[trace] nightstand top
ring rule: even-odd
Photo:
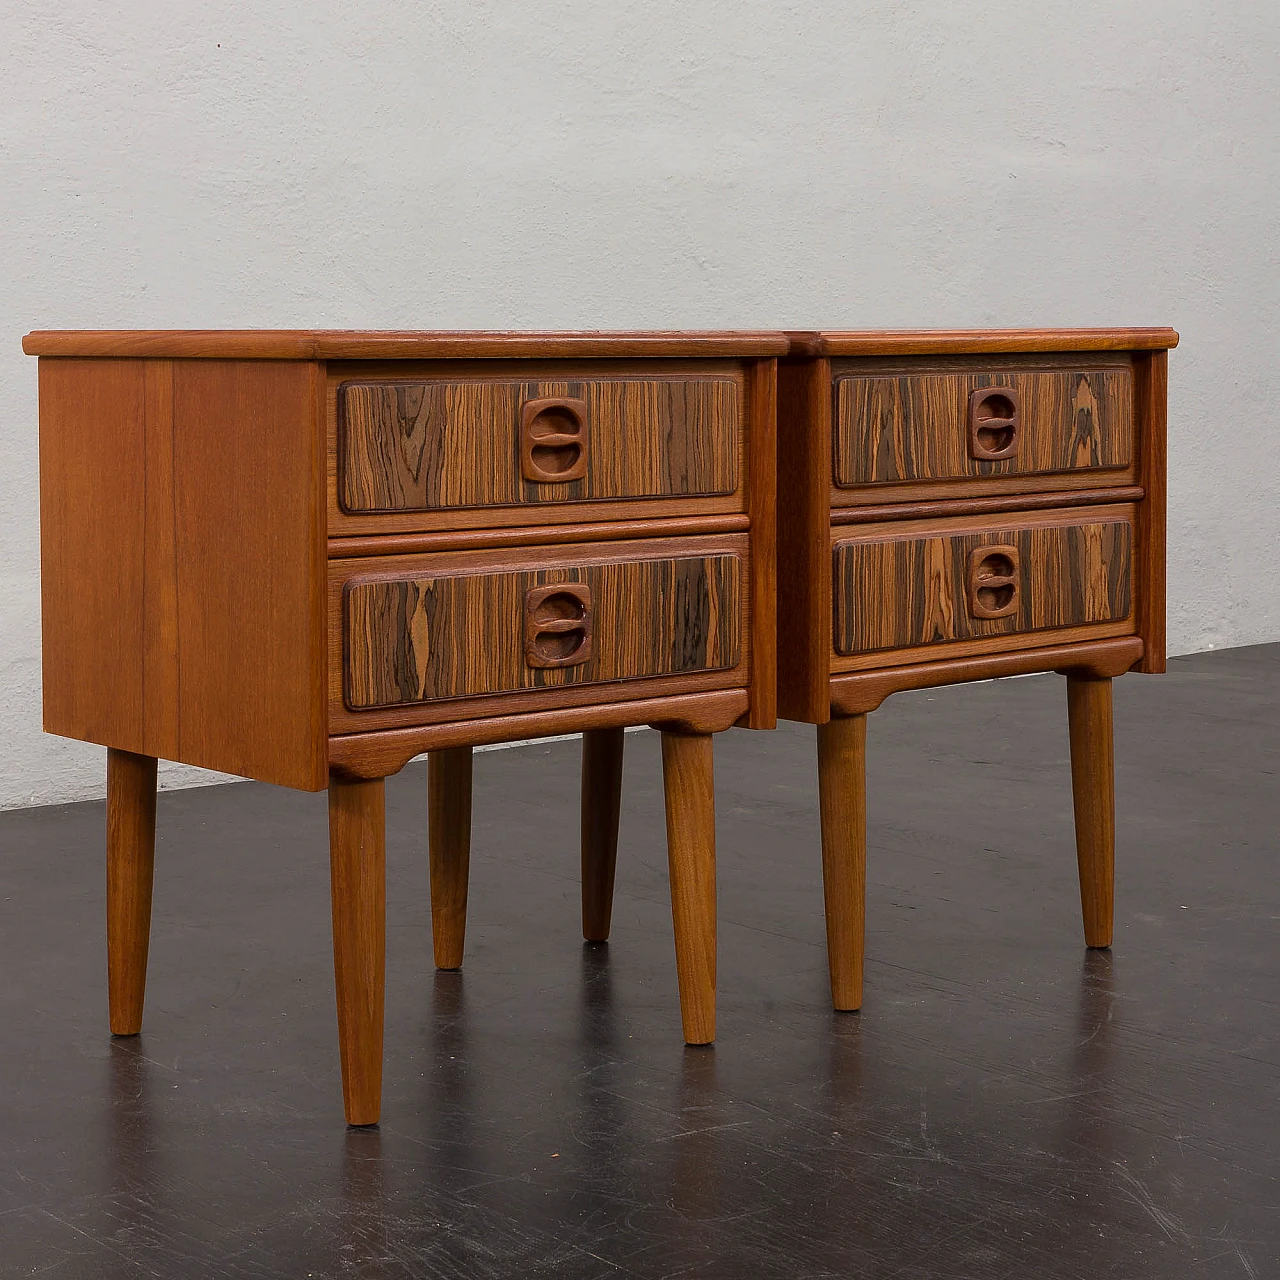
[[[788,353],[788,337],[779,331],[577,331],[555,332],[491,331],[234,330],[74,331],[33,331],[22,340],[27,355],[66,357],[146,357],[188,359],[278,359],[282,360],[619,357],[769,357]]]
[[[1180,336],[1171,328],[1135,328],[852,331],[788,331],[791,356],[875,356],[986,353],[1161,350],[1176,347]]]

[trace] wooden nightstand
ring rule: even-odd
[[[583,925],[589,940],[608,937],[624,726],[650,724],[662,729],[673,912],[684,1035],[693,1044],[714,1039],[715,883],[712,737],[733,724],[774,725],[774,443],[776,359],[788,346],[781,333],[458,334],[294,331],[31,333],[23,349],[40,357],[44,716],[47,731],[108,746],[108,934],[111,1031],[135,1035],[141,1026],[150,918],[157,757],[329,794],[334,939],[344,1096],[350,1123],[375,1123],[380,1110],[385,933],[384,778],[429,751],[429,824],[434,953],[441,968],[461,965],[467,890],[473,745],[583,731]]]
[[[778,611],[779,715],[817,725],[824,886],[832,996],[837,1010],[861,1007],[865,892],[865,716],[895,691],[1022,673],[1057,670],[1067,677],[1073,789],[1085,937],[1089,946],[1107,947],[1112,937],[1114,840],[1111,678],[1129,670],[1164,671],[1166,351],[1178,342],[1170,329],[792,334],[791,357],[779,365],[778,436],[779,563]]]

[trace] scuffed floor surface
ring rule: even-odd
[[[1078,920],[1062,681],[1046,677],[896,696],[871,718],[867,1001],[861,1015],[833,1015],[826,1000],[812,728],[719,738],[720,1026],[714,1051],[681,1047],[667,894],[657,735],[629,735],[615,930],[607,949],[581,946],[577,907],[577,743],[554,743],[478,756],[470,928],[465,972],[438,976],[431,970],[423,765],[389,781],[389,951],[384,1120],[380,1131],[345,1131],[340,1104],[329,936],[325,798],[242,784],[162,795],[150,988],[143,1037],[114,1042],[106,1034],[101,803],[1,814],[0,1275],[45,1277],[309,1277],[764,1277],[1253,1278],[1280,1276],[1279,842],[1280,645],[1175,660],[1166,678],[1127,677],[1116,685],[1119,884],[1114,953],[1085,953]]]

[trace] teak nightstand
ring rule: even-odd
[[[774,482],[776,358],[788,349],[782,333],[466,334],[265,332],[33,332],[23,346],[39,360],[44,714],[47,731],[108,746],[108,947],[111,1030],[134,1035],[141,1025],[150,920],[157,757],[329,794],[334,943],[344,1100],[350,1123],[375,1123],[380,1109],[385,935],[384,778],[427,751],[432,928],[437,965],[457,968],[463,957],[474,745],[583,731],[583,923],[589,940],[609,933],[624,726],[650,724],[662,729],[671,889],[684,1038],[694,1044],[714,1039],[715,870],[712,735],[733,725],[774,725]]]
[[[1112,938],[1114,838],[1111,678],[1131,669],[1160,673],[1165,665],[1165,435],[1167,350],[1178,342],[1171,329],[792,333],[790,357],[779,366],[778,420],[779,572],[778,605],[778,714],[817,725],[823,871],[832,998],[837,1010],[861,1006],[865,899],[865,716],[895,691],[1022,673],[1054,671],[1066,674],[1077,848],[1086,942],[1104,948]]]

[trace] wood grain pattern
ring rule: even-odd
[[[741,360],[603,359],[516,359],[357,362],[330,362],[326,367],[328,527],[331,536],[393,535],[558,526],[616,521],[666,520],[746,514],[747,488],[738,481],[749,472],[746,380],[748,363]],[[735,489],[724,494],[592,498],[467,507],[441,506],[426,509],[354,513],[345,510],[340,501],[339,392],[349,382],[509,383],[660,382],[695,382],[703,379],[730,380],[738,387],[739,416],[733,425]],[[518,451],[510,464],[524,493]]]
[[[841,539],[834,544],[834,641],[836,653],[844,655],[1120,620],[1131,614],[1131,525],[1127,519],[1089,520],[1076,513],[1050,524],[949,532],[943,529],[931,536],[912,536],[907,525],[902,536],[861,541]],[[978,617],[969,609],[965,578],[972,553],[999,543],[1017,548],[1015,609],[1001,617]]]
[[[428,761],[428,828],[431,916],[435,965],[439,970],[461,969],[464,953],[468,894],[472,809],[473,756],[470,746],[459,746],[431,752]]]
[[[777,650],[776,625],[777,572],[776,431],[777,401],[777,361],[759,360],[748,365],[747,379],[749,459],[748,500],[751,525],[751,607],[749,615],[751,638],[749,649],[751,706],[743,726],[758,729],[770,729],[777,726]]]
[[[863,992],[866,866],[866,789],[865,772],[866,715],[834,718],[817,726],[817,748],[824,898],[830,983],[833,1007],[842,1012],[861,1008]]]
[[[1132,373],[1128,367],[1036,371],[982,367],[969,372],[919,373],[912,376],[838,375],[834,380],[834,483],[841,488],[900,482],[1113,469],[1128,467],[1132,449]],[[1021,424],[1016,456],[993,461],[970,457],[968,435],[970,393],[982,387],[1010,387],[1021,399]]]
[[[716,934],[716,867],[713,747],[712,736],[662,732],[662,751],[671,900],[684,1041],[691,1045],[709,1044],[715,1040]]]
[[[1168,327],[1147,328],[919,330],[787,332],[791,355],[812,357],[938,354],[1049,352],[1130,351],[1165,349],[1177,346],[1180,336]]]
[[[581,876],[582,926],[584,939],[593,942],[607,942],[610,932],[618,841],[624,749],[624,730],[620,727],[604,729],[590,729],[583,732],[581,783]]]
[[[1082,911],[1086,942],[1089,947],[1108,948],[1112,941],[1114,906],[1114,763],[1111,679],[1086,676],[1074,671],[1067,676],[1067,693],[1073,800]]]
[[[777,522],[777,675],[779,715],[792,719],[820,723],[828,719],[829,627],[832,616],[828,487],[831,473],[831,415],[830,366],[825,360],[779,362],[778,376],[777,474],[779,518]]]
[[[733,553],[663,557],[656,546],[644,557],[482,573],[451,572],[449,563],[419,565],[413,574],[397,578],[358,578],[346,584],[343,607],[346,662],[343,703],[353,710],[460,697],[726,669],[737,666],[742,654],[741,560]],[[567,667],[535,668],[526,661],[522,618],[528,591],[555,583],[584,584],[591,593],[592,654],[586,662]]]
[[[45,727],[52,733],[285,785],[320,790],[325,784],[323,441],[323,386],[316,368],[299,363],[45,359],[40,367],[42,573]]]
[[[353,514],[633,498],[731,494],[737,487],[738,434],[741,428],[740,388],[736,378],[640,379],[346,382],[338,391],[338,493],[344,511]],[[581,479],[547,484],[523,478],[519,440],[522,405],[548,397],[572,398],[583,402],[584,473]]]
[[[542,712],[560,708],[585,707],[606,697],[610,701],[642,700],[747,685],[751,631],[744,620],[750,615],[749,539],[741,534],[712,537],[637,540],[514,551],[504,549],[451,552],[433,555],[428,563],[433,576],[505,574],[533,570],[574,569],[629,560],[664,559],[734,555],[742,562],[739,586],[741,652],[738,664],[731,668],[642,677],[603,684],[596,682],[547,683],[530,689],[350,711],[344,703],[344,591],[352,579],[398,581],[423,575],[424,562],[422,558],[389,556],[360,560],[336,560],[329,565],[329,686],[330,734],[366,733],[372,730]]]
[[[108,965],[109,1022],[112,1035],[131,1036],[141,1032],[146,982],[152,903],[155,840],[157,760],[152,757],[109,748],[107,755],[107,868],[106,922]]]
[[[394,331],[306,329],[302,330],[210,330],[34,331],[23,337],[23,351],[29,355],[71,357],[156,357],[181,359],[302,360],[611,357],[674,357],[777,356],[788,351],[788,338],[779,331]]]
[[[1137,628],[1144,641],[1143,658],[1138,670],[1147,673],[1160,673],[1166,670],[1167,409],[1167,352],[1157,351],[1136,362],[1135,373],[1139,441],[1138,472],[1145,494],[1136,519],[1137,547],[1135,567]]]
[[[337,775],[329,778],[328,799],[331,864],[331,898],[338,1025],[344,1102],[347,1122],[352,1125],[375,1125],[379,1120],[382,1088],[385,981],[385,790],[383,779],[353,780]]]
[[[1141,659],[1143,643],[1136,635],[1099,640],[1042,646],[1027,651],[967,657],[872,670],[835,676],[830,683],[831,713],[849,716],[874,711],[889,695],[900,691],[1040,672],[1079,672],[1099,677],[1115,677],[1129,670]]]
[[[331,736],[329,746],[331,767],[349,777],[390,777],[420,753],[462,745],[484,745],[618,727],[644,725],[686,733],[714,734],[730,729],[747,709],[749,696],[744,687],[542,710],[533,713],[505,714],[471,720]]]

